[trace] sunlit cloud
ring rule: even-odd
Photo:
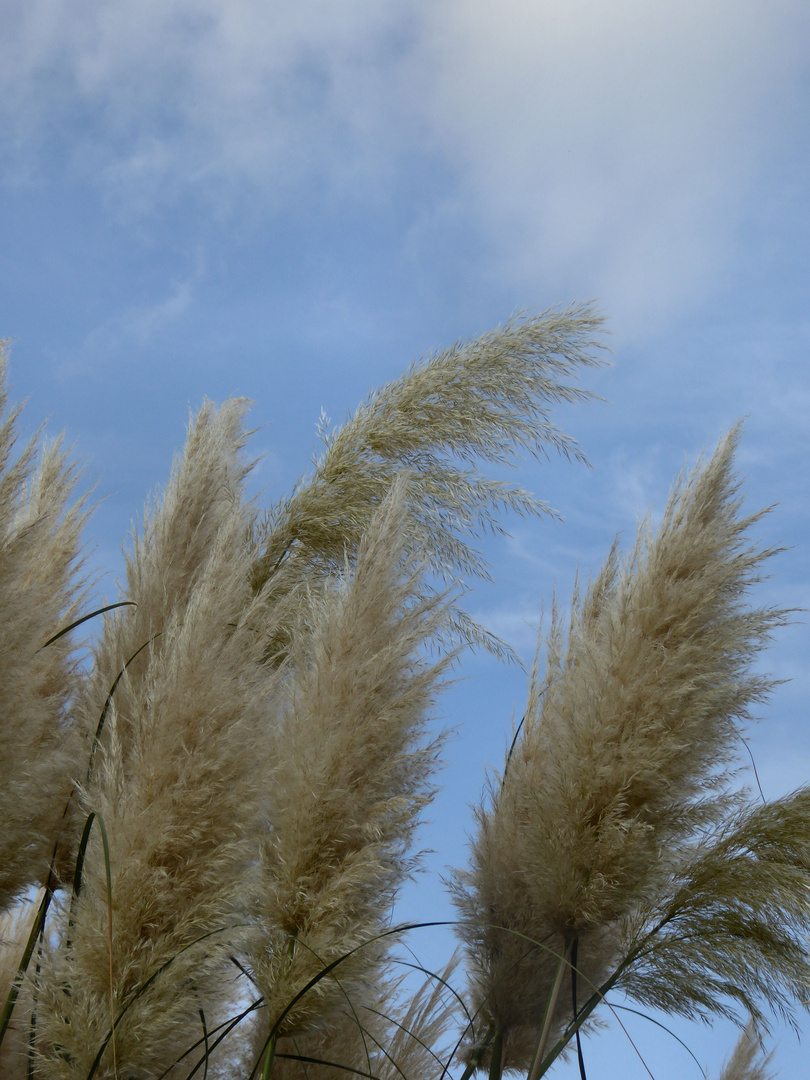
[[[636,0],[607,4],[597,0],[544,4],[513,0],[495,6],[480,0],[433,5],[428,16],[433,134],[457,164],[461,190],[484,227],[498,232],[502,273],[518,281],[530,276],[570,283],[582,280],[582,265],[592,267],[587,279],[616,315],[636,323],[661,318],[708,288],[732,255],[738,213],[786,130],[761,124],[762,111],[791,112],[790,100],[806,67],[805,50],[796,37],[796,23],[806,22],[797,3],[714,5],[691,0],[675,5],[652,5]]]

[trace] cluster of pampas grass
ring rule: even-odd
[[[487,570],[471,543],[478,529],[500,529],[499,513],[549,514],[546,504],[479,471],[521,449],[582,459],[581,450],[550,422],[553,403],[588,397],[572,380],[598,359],[600,317],[588,306],[517,319],[475,341],[435,354],[374,394],[326,443],[312,474],[267,512],[246,498],[245,401],[205,404],[190,425],[186,448],[132,540],[121,602],[88,614],[80,545],[88,504],[74,495],[78,475],[59,444],[15,448],[16,413],[3,396],[0,435],[0,1004],[0,1073],[11,1080],[329,1079],[352,1074],[384,1080],[437,1080],[482,1069],[544,1075],[615,988],[645,1005],[694,1017],[733,1016],[745,1029],[723,1075],[728,1080],[764,1080],[768,1064],[758,1040],[772,1010],[793,1018],[810,985],[810,788],[764,806],[749,803],[732,782],[742,726],[772,685],[751,664],[787,612],[752,608],[747,593],[773,552],[753,546],[732,465],[739,430],[676,485],[659,528],[644,523],[626,559],[615,546],[598,577],[574,597],[567,631],[555,604],[529,680],[528,703],[502,773],[480,805],[469,867],[454,878],[462,952],[418,986],[402,974],[395,948],[404,930],[392,916],[401,884],[418,865],[414,841],[421,814],[433,795],[441,744],[427,723],[459,649],[470,644],[510,652],[460,607],[458,582]],[[94,627],[90,663],[79,662],[85,625]]]

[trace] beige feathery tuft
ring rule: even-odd
[[[763,1032],[770,1026],[763,1005],[795,1025],[795,1005],[805,1005],[810,976],[810,800],[810,786],[778,800],[741,806],[684,852],[657,902],[640,911],[622,927],[620,950],[625,959],[613,981],[616,986],[643,1004],[707,1021],[717,1015],[736,1020],[738,1010],[750,1014]]]
[[[79,614],[78,544],[87,509],[72,502],[77,473],[59,444],[14,450],[16,411],[6,415],[5,356],[0,354],[0,818],[0,1071],[5,1080],[190,1080],[245,1080],[268,1072],[278,1080],[336,1080],[350,1072],[383,1080],[443,1080],[456,1053],[448,1029],[464,1027],[465,1073],[518,1069],[539,1080],[614,987],[641,1003],[697,1019],[752,1017],[720,1080],[767,1080],[768,1059],[757,1048],[770,1009],[792,1022],[810,984],[810,786],[761,806],[731,788],[744,723],[773,686],[751,663],[788,612],[749,606],[748,594],[774,550],[757,547],[750,535],[761,514],[744,516],[733,464],[739,428],[674,488],[659,527],[644,522],[627,559],[615,545],[598,577],[573,599],[567,633],[556,605],[530,680],[528,704],[502,773],[480,810],[470,869],[455,880],[471,987],[465,999],[449,990],[453,964],[415,991],[397,973],[392,907],[405,878],[418,867],[414,835],[432,789],[441,744],[428,719],[461,642],[509,651],[477,626],[435,582],[487,571],[471,541],[482,529],[499,529],[498,511],[550,512],[530,494],[479,474],[477,460],[507,462],[517,448],[582,456],[549,422],[550,404],[589,397],[569,381],[594,360],[600,319],[588,305],[524,318],[432,357],[373,395],[326,443],[313,475],[262,519],[245,495],[244,400],[202,406],[162,497],[149,508],[126,563],[125,607],[106,617],[86,672],[65,629]]]
[[[402,1076],[424,1080],[443,1080],[452,1057],[462,1013],[459,997],[449,989],[460,960],[456,953],[444,968],[428,976],[414,991],[406,982],[402,988],[403,1003],[397,1007],[396,990],[391,996],[391,1002],[386,1012],[387,1028],[375,1073],[382,1080],[400,1080]]]
[[[477,459],[507,463],[522,448],[540,456],[553,449],[568,457],[585,460],[579,446],[549,421],[552,403],[589,399],[595,395],[570,383],[583,367],[596,365],[604,319],[588,304],[519,317],[473,341],[453,346],[414,366],[399,379],[378,389],[346,423],[331,433],[322,430],[325,448],[312,476],[300,482],[293,494],[280,502],[263,518],[256,540],[265,550],[253,570],[254,588],[262,587],[285,562],[293,579],[342,573],[347,558],[354,563],[362,536],[400,471],[410,472],[409,505],[413,521],[411,544],[431,562],[431,570],[450,578],[470,574],[487,577],[485,562],[469,541],[481,530],[502,531],[498,513],[506,509],[521,514],[554,513],[549,506],[520,488],[486,478],[473,465]],[[455,607],[449,624],[455,638],[483,644],[499,654],[513,656],[510,649]]]
[[[363,997],[344,1001],[343,1008],[311,1033],[279,1039],[272,1071],[276,1080],[343,1080],[351,1070],[383,1080],[440,1080],[451,1057],[454,1039],[449,1039],[449,1032],[459,1024],[459,999],[447,988],[458,964],[458,957],[453,957],[443,970],[427,978],[415,988],[401,976],[397,978],[380,977]]]
[[[774,1080],[775,1074],[770,1071],[769,1067],[773,1054],[764,1051],[756,1024],[752,1019],[740,1034],[738,1041],[732,1054],[720,1073],[719,1080]]]
[[[742,517],[732,461],[740,430],[736,427],[708,461],[675,487],[658,530],[643,523],[632,556],[622,564],[615,545],[603,569],[581,599],[575,596],[566,643],[556,610],[553,614],[544,675],[536,662],[524,723],[488,808],[481,808],[471,870],[459,876],[458,896],[475,982],[475,1004],[504,1038],[505,1067],[528,1067],[535,1051],[543,1009],[565,954],[555,1028],[572,1014],[568,950],[577,941],[578,996],[586,1000],[620,957],[616,930],[623,918],[656,899],[690,837],[727,813],[730,799],[716,789],[724,770],[739,752],[739,726],[772,685],[748,666],[786,613],[746,607],[746,592],[773,551],[756,549],[746,535],[760,515]]]
[[[313,585],[287,661],[286,702],[270,734],[276,768],[272,780],[269,828],[262,848],[262,889],[255,905],[260,928],[250,966],[267,1005],[265,1031],[287,1036],[316,1029],[357,995],[363,1000],[367,978],[377,970],[389,940],[373,940],[386,929],[395,893],[411,866],[410,843],[420,812],[429,799],[438,746],[425,732],[427,713],[449,659],[429,663],[422,652],[446,619],[446,600],[425,594],[422,568],[407,554],[406,478],[396,482],[360,544],[354,573],[342,584]],[[289,1004],[321,970],[345,956],[332,973],[320,981],[287,1012]]]
[[[128,598],[137,604],[106,620],[93,674],[77,704],[77,715],[89,733],[100,730],[96,752],[81,791],[81,813],[95,815],[79,892],[65,908],[58,933],[51,934],[37,989],[40,1013],[36,1030],[40,1066],[49,1080],[84,1079],[97,1061],[95,1077],[159,1075],[200,1036],[204,1016],[212,1027],[233,997],[230,956],[245,929],[256,866],[255,845],[264,825],[270,764],[265,733],[275,677],[261,661],[273,617],[261,596],[252,599],[248,578],[253,553],[247,543],[250,513],[241,490],[246,470],[240,459],[244,402],[229,402],[218,411],[206,405],[191,429],[183,460],[176,467],[162,504],[152,512],[127,566]],[[109,904],[100,829],[103,820],[109,840],[112,908]],[[111,1012],[116,1016],[115,1038],[110,1038]],[[122,671],[109,705],[106,699]]]
[[[39,906],[45,892],[44,886],[35,890],[0,915],[0,1005],[5,1005],[17,976],[19,963],[26,943],[33,929]],[[0,1047],[0,1074],[6,1080],[23,1080],[27,1075],[29,1021],[33,1003],[30,984],[21,986],[16,1011],[11,1018]]]
[[[46,881],[70,788],[69,778],[77,765],[78,747],[67,711],[75,673],[75,642],[69,634],[45,644],[78,617],[81,583],[77,581],[80,536],[88,514],[83,499],[72,503],[78,470],[69,463],[60,441],[40,448],[37,436],[14,458],[18,409],[7,412],[6,353],[0,344],[0,823],[0,910],[5,910],[28,886]]]

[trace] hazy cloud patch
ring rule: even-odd
[[[705,302],[734,260],[742,211],[781,156],[794,154],[797,90],[809,73],[804,43],[810,35],[810,9],[800,0],[743,0],[733,5],[707,5],[699,0],[653,6],[643,0],[583,0],[541,5],[531,0],[396,0],[383,6],[370,0],[305,0],[293,6],[254,0],[148,0],[128,6],[104,0],[13,0],[1,84],[9,158],[7,181],[28,169],[66,168],[98,185],[111,205],[138,215],[194,196],[214,214],[277,213],[301,198],[304,183],[320,210],[345,200],[416,199],[405,178],[435,173],[436,188],[412,213],[401,244],[415,271],[442,262],[442,246],[468,236],[483,275],[520,295],[601,296],[625,342],[653,334],[685,305]]]

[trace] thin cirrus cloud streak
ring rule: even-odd
[[[199,265],[184,279],[171,282],[165,294],[149,303],[130,304],[115,311],[102,322],[89,330],[75,348],[66,350],[55,360],[54,375],[63,381],[96,374],[100,371],[113,371],[116,363],[121,363],[133,349],[142,349],[151,341],[185,321],[192,314],[197,301],[196,288],[203,273],[203,266]]]

